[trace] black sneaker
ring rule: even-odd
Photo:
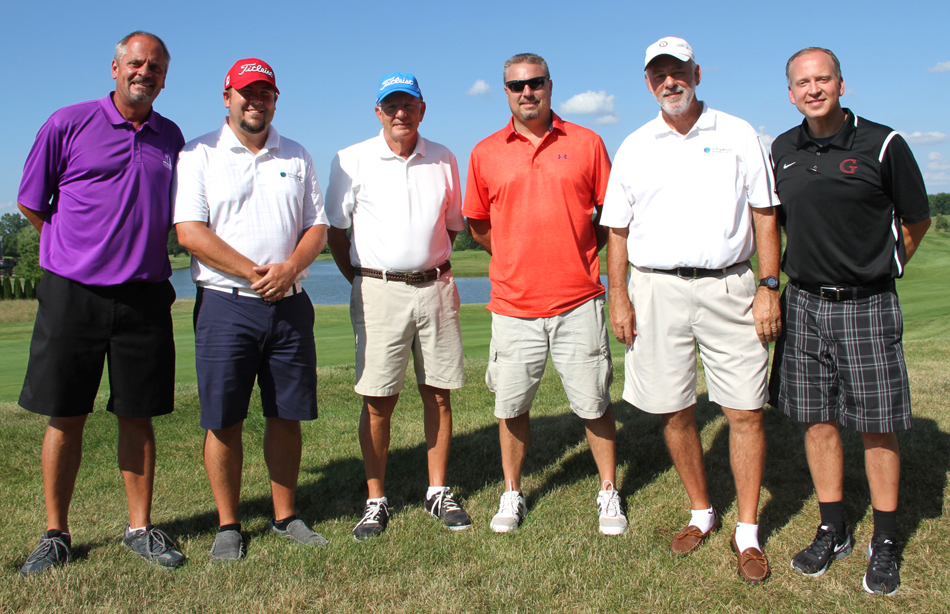
[[[791,567],[805,576],[814,577],[819,577],[825,573],[833,560],[845,558],[853,551],[852,529],[845,523],[845,535],[839,535],[832,526],[824,525],[820,526],[813,541],[810,546],[796,554],[791,562]]]
[[[382,534],[385,530],[388,524],[390,517],[388,510],[388,501],[384,496],[381,501],[367,501],[362,518],[354,528],[353,533],[356,540],[364,540]]]
[[[863,588],[868,592],[873,594],[892,595],[896,593],[900,585],[899,568],[899,554],[897,545],[894,541],[876,535],[868,546],[867,555],[870,560],[866,573],[863,578]]]
[[[134,552],[147,560],[154,562],[164,567],[176,568],[183,564],[185,557],[178,549],[172,538],[152,524],[148,524],[143,530],[131,531],[127,524],[122,541]]]
[[[453,493],[447,488],[425,500],[425,508],[428,513],[441,521],[448,529],[456,531],[470,528],[472,524],[472,520],[470,516],[455,499]]]
[[[30,555],[20,569],[21,575],[28,576],[42,573],[56,566],[64,565],[70,561],[71,556],[70,537],[57,530],[51,530],[46,532],[41,536],[39,545]]]

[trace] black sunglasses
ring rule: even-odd
[[[537,90],[542,88],[549,77],[541,76],[524,80],[516,80],[508,81],[504,84],[510,91],[519,93],[523,91],[526,85],[532,90]]]

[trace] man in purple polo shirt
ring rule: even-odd
[[[40,130],[26,162],[17,201],[20,210],[40,233],[40,265],[47,270],[37,289],[38,307],[26,378],[18,403],[26,409],[50,417],[41,452],[48,528],[20,570],[23,575],[37,574],[70,561],[71,547],[68,512],[81,458],[83,429],[97,393],[105,357],[109,357],[110,396],[107,407],[118,419],[118,462],[128,497],[129,518],[122,541],[140,556],[167,567],[178,567],[185,559],[170,537],[150,523],[155,461],[155,441],[151,418],[172,412],[175,355],[170,308],[175,299],[166,247],[171,220],[170,195],[174,166],[185,139],[177,126],[151,109],[164,84],[170,56],[162,39],[145,32],[133,32],[118,42],[111,70],[116,90],[101,99],[72,105],[56,111]]]

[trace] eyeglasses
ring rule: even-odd
[[[510,91],[518,93],[523,92],[523,91],[527,85],[532,90],[537,90],[543,88],[544,84],[548,81],[548,77],[542,76],[524,80],[516,80],[508,81],[504,84]]]

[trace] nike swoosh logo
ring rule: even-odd
[[[798,162],[791,162],[793,163],[788,163],[783,166],[783,169],[786,169],[793,165],[797,163]]]

